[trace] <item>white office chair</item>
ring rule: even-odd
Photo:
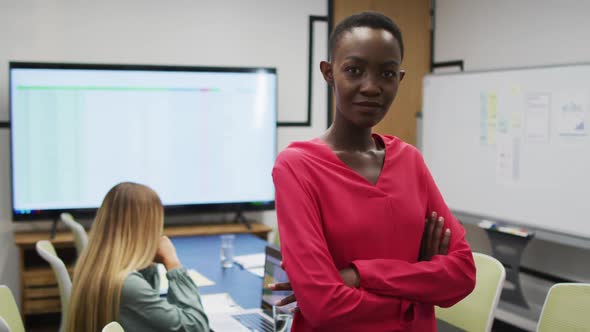
[[[55,273],[60,293],[61,307],[61,319],[60,332],[64,332],[67,312],[70,296],[72,283],[66,267],[62,260],[57,255],[52,243],[46,240],[41,240],[36,243],[36,250],[41,257],[48,262]]]
[[[0,318],[0,332],[11,332],[11,331],[8,325],[5,320],[1,317]]]
[[[88,242],[88,236],[83,226],[76,221],[70,213],[62,213],[60,216],[60,220],[73,232],[76,250],[78,257],[86,246]]]
[[[2,320],[0,323],[0,331],[19,332],[25,332],[24,327],[18,307],[12,293],[8,287],[4,285],[0,285],[0,319]]]
[[[557,283],[551,287],[547,295],[539,320],[537,328],[537,332],[565,331],[590,331],[590,283]]]
[[[476,265],[476,282],[475,289],[465,298],[451,307],[445,308],[435,307],[436,318],[440,319],[464,330],[472,332],[487,332],[491,331],[497,306],[505,279],[505,268],[498,260],[493,257],[479,253],[473,253],[473,257]]]
[[[103,328],[101,332],[124,332],[124,330],[120,324],[115,321],[112,321]]]

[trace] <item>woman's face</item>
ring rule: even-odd
[[[322,71],[327,81],[333,86],[336,100],[337,116],[343,117],[348,121],[361,128],[371,128],[383,119],[396,95],[403,73],[400,68],[402,58],[399,43],[391,33],[385,30],[362,27],[357,27],[343,34],[334,49],[332,64],[322,63]]]

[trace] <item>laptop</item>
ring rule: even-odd
[[[270,246],[266,246],[265,253],[264,276],[262,283],[262,299],[260,308],[250,309],[242,309],[236,312],[228,313],[216,313],[208,315],[210,328],[216,332],[220,332],[229,331],[233,332],[246,331],[271,332],[278,331],[288,331],[290,328],[290,322],[286,320],[277,320],[276,331],[273,318],[288,314],[290,309],[295,307],[296,303],[280,307],[272,307],[275,302],[293,293],[290,291],[272,291],[266,287],[271,283],[287,282],[288,278],[286,272],[279,266],[282,259],[280,251],[276,247]]]

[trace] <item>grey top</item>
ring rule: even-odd
[[[197,287],[187,273],[186,269],[182,267],[168,271],[165,275],[169,281],[168,293],[166,298],[160,297],[159,285],[160,281],[156,265],[154,265],[142,270],[131,272],[124,282],[121,292],[119,322],[126,332],[140,331],[145,332],[154,331],[173,331],[196,332],[209,331],[208,321],[201,302]]]

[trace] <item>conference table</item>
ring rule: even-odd
[[[220,258],[221,239],[219,235],[204,236],[171,237],[172,242],[176,248],[177,255],[185,267],[194,269],[214,283],[210,286],[200,287],[200,294],[228,293],[240,306],[246,309],[259,308],[261,304],[263,282],[262,278],[246,270],[235,264],[230,268],[222,268]],[[234,247],[235,256],[264,253],[267,242],[251,234],[235,234]],[[437,328],[439,332],[449,332],[464,331],[437,319]]]
[[[221,239],[219,235],[205,236],[172,237],[171,240],[175,247],[180,260],[185,267],[194,269],[216,284],[198,288],[201,294],[227,293],[242,307],[246,309],[260,307],[262,293],[263,279],[235,264],[230,268],[222,268],[220,258]],[[235,234],[234,247],[234,255],[242,255],[264,253],[267,242],[251,234]]]

